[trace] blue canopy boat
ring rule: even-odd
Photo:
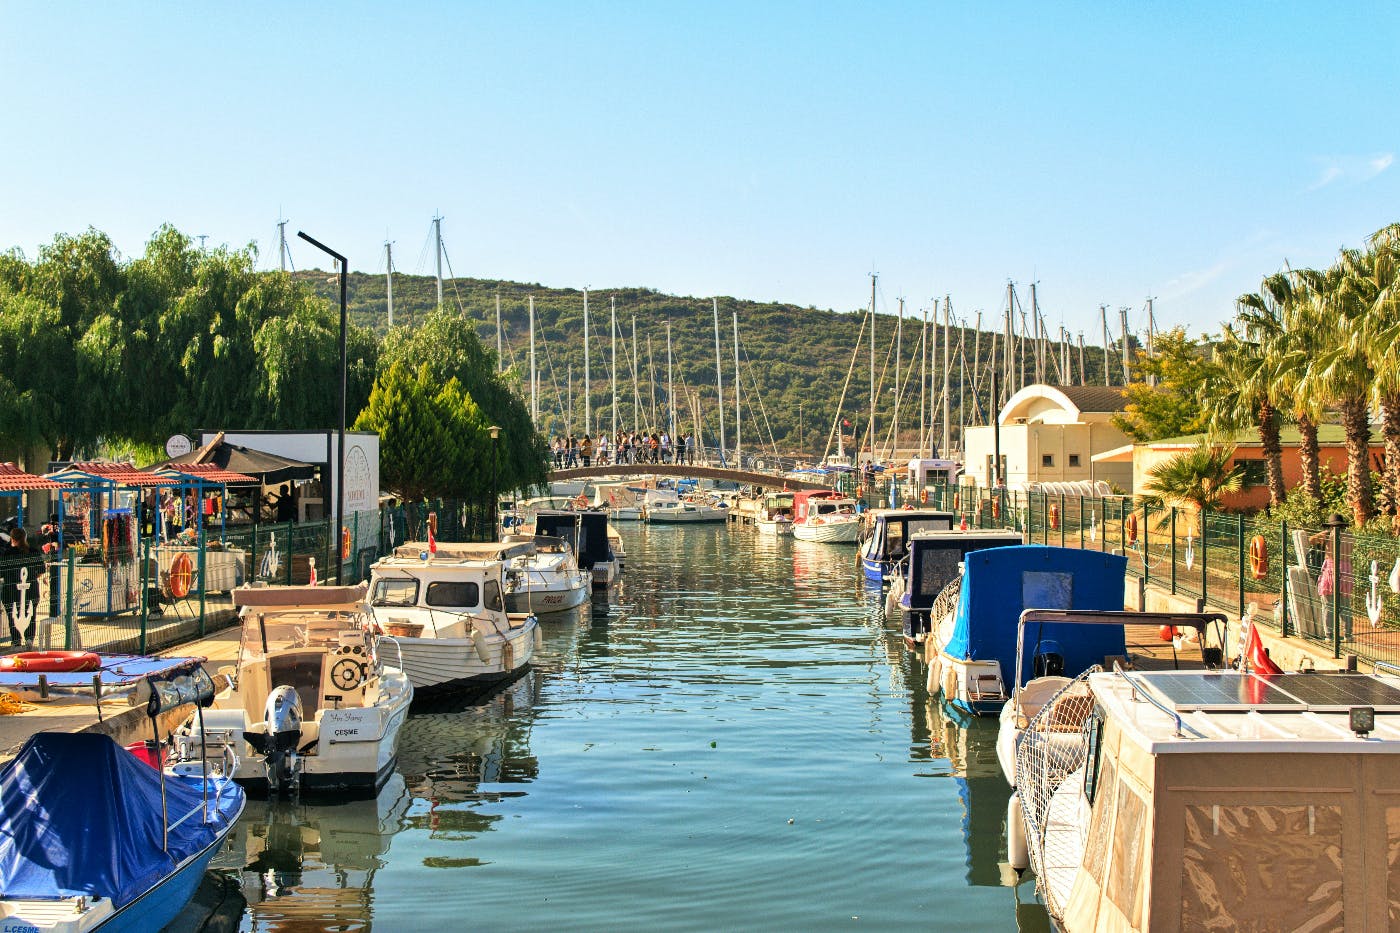
[[[1037,653],[1023,659],[1024,670],[1017,670],[1018,621],[1026,609],[1123,610],[1125,598],[1126,557],[1095,551],[1039,545],[1024,545],[977,550],[964,556],[964,575],[948,587],[958,586],[956,604],[941,618],[932,620],[929,694],[941,692],[949,704],[970,714],[985,715],[998,713],[1014,689],[1034,676],[1047,674],[1073,676],[1109,657],[1123,655],[1127,649],[1123,629],[1115,626],[1088,627],[1046,622],[1036,634]]]
[[[866,520],[869,524],[869,535],[860,545],[859,552],[866,579],[882,584],[897,572],[897,567],[908,554],[908,542],[913,535],[922,531],[951,530],[957,518],[953,512],[905,507],[907,508],[874,509],[866,513]]]
[[[0,929],[18,931],[158,931],[184,907],[203,876],[206,867],[242,811],[246,797],[230,778],[177,775],[156,770],[103,733],[38,733],[0,771]]]
[[[911,650],[919,650],[930,629],[930,617],[935,601],[948,585],[959,577],[966,553],[992,547],[1004,547],[1024,544],[1024,536],[1019,532],[1002,529],[969,529],[919,532],[909,538],[907,558],[897,566],[895,574],[890,577],[890,587],[886,601],[886,619],[901,618],[905,645]]]

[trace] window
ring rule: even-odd
[[[372,599],[372,606],[411,606],[416,604],[418,595],[418,582],[413,579],[381,579],[376,582]]]
[[[1243,482],[1244,487],[1267,485],[1268,479],[1266,462],[1262,459],[1243,459],[1235,461],[1237,465],[1242,468]]]
[[[1072,468],[1080,467],[1080,455],[1072,454],[1068,456],[1068,466]]]
[[[484,604],[488,609],[500,611],[504,611],[504,606],[499,581],[492,579],[488,579],[485,583]]]
[[[1054,467],[1054,458],[1052,454],[1043,454],[1041,460],[1042,467]]]
[[[474,582],[451,582],[441,581],[429,583],[426,592],[426,603],[430,606],[462,608],[475,608],[480,603],[480,592],[478,584]]]

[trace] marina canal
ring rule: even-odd
[[[399,771],[376,801],[315,807],[252,801],[187,917],[193,928],[259,930],[584,929],[717,930],[721,929],[1048,930],[1029,878],[1015,888],[1001,885],[1002,827],[1009,792],[994,760],[995,722],[960,727],[927,701],[922,665],[902,649],[897,621],[883,622],[875,592],[866,589],[852,547],[761,536],[750,528],[623,525],[629,564],[618,588],[573,612],[543,619],[544,643],[530,672],[485,703],[415,710],[401,737]]]

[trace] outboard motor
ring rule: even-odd
[[[279,794],[284,790],[295,792],[300,780],[300,763],[297,751],[301,742],[303,713],[300,697],[292,686],[282,685],[274,688],[269,695],[264,708],[265,733],[248,732],[245,736],[254,749],[264,757],[270,796]]]
[[[1036,653],[1033,660],[1033,677],[1056,676],[1064,676],[1065,664],[1063,655],[1057,642],[1052,640],[1047,640],[1038,644]]]

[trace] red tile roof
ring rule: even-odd
[[[255,477],[221,468],[217,464],[208,462],[198,463],[169,463],[156,469],[156,473],[166,476],[184,476],[217,483],[234,484],[255,484],[260,481]]]
[[[0,491],[12,491],[50,489],[59,489],[62,484],[45,478],[22,471],[12,462],[0,463]]]
[[[132,464],[100,461],[74,462],[66,468],[50,475],[61,475],[73,473],[79,473],[108,480],[119,485],[137,487],[145,487],[167,485],[171,482],[168,478],[137,469]]]

